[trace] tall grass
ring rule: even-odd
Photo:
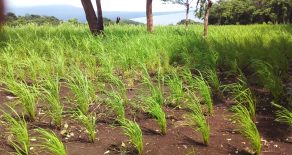
[[[30,142],[28,130],[28,126],[24,118],[20,117],[16,111],[12,108],[10,108],[12,112],[16,117],[16,118],[10,114],[5,112],[2,110],[1,109],[2,112],[3,122],[1,122],[2,126],[6,127],[7,133],[9,134],[7,140],[8,138],[8,144],[12,146],[18,154],[30,155]]]

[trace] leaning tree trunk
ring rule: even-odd
[[[102,13],[101,0],[96,0],[97,8],[97,17],[98,15],[97,19],[98,31],[99,34],[103,33],[104,30],[103,17]]]
[[[0,29],[1,27],[4,23],[5,18],[5,14],[4,10],[5,12],[4,5],[4,0],[0,0]]]
[[[153,32],[153,21],[152,6],[152,0],[147,0],[146,5],[146,9],[147,23],[147,31],[149,32]]]
[[[98,28],[98,24],[96,15],[92,4],[90,0],[81,0],[81,2],[85,12],[87,21],[88,22],[91,33],[95,35],[99,33]]]
[[[205,11],[204,20],[204,37],[207,37],[208,33],[208,21],[210,10],[210,9],[212,6],[212,1],[210,0],[208,0],[208,4],[206,5],[208,5]]]
[[[189,22],[189,11],[190,7],[189,0],[187,0],[185,4],[186,6],[186,17],[185,22],[186,28],[188,26]]]

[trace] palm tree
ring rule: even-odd
[[[98,9],[98,19],[97,17],[92,4],[90,0],[81,0],[82,5],[86,16],[87,22],[88,22],[91,33],[95,35],[102,33],[104,29],[103,25],[103,21],[101,5],[100,0],[98,0],[96,1]]]
[[[152,0],[147,0],[146,3],[146,9],[147,23],[147,31],[149,32],[153,32],[154,28],[153,27],[153,20],[152,5]]]

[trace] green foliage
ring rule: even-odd
[[[42,141],[41,142],[40,146],[43,150],[47,151],[52,154],[57,155],[67,155],[65,147],[61,140],[51,131],[48,131],[44,129],[40,129],[35,130],[42,136],[38,138]]]
[[[291,23],[291,16],[292,4],[290,0],[267,0],[263,1],[257,0],[221,0],[214,4],[210,14],[210,24],[245,24],[264,23],[262,22],[269,23],[267,22],[276,23]]]
[[[37,102],[38,98],[39,92],[35,86],[29,86],[28,84],[21,82],[16,81],[12,79],[7,79],[4,83],[6,84],[7,88],[8,91],[12,93],[18,97],[23,110],[25,110],[25,114],[29,117],[30,120],[34,121],[36,117],[36,108],[38,101]]]
[[[240,133],[249,140],[252,146],[252,147],[258,155],[261,154],[261,138],[258,131],[256,126],[252,119],[251,119],[249,111],[244,105],[239,104],[237,105],[232,107],[232,112],[233,110],[234,114],[232,117],[233,120],[237,121],[239,128]]]
[[[96,116],[93,114],[85,115],[80,109],[79,111],[75,113],[75,116],[78,121],[86,128],[86,133],[87,131],[89,141],[93,143],[94,143],[96,136]]]
[[[124,134],[129,137],[130,142],[134,145],[137,150],[139,155],[142,155],[143,149],[143,137],[142,132],[139,125],[135,122],[128,120],[123,120],[121,121],[122,127],[124,130]]]
[[[80,70],[75,68],[72,72],[72,76],[69,77],[69,82],[68,84],[72,92],[74,93],[77,105],[77,107],[83,114],[87,114],[89,110],[90,104],[92,104],[95,98],[95,91],[94,87],[92,83],[87,77],[87,76],[83,74]]]
[[[201,25],[201,23],[199,22],[197,22],[193,20],[189,19],[188,22],[188,24],[194,24]],[[183,19],[176,24],[178,25],[185,25],[186,23],[186,19]]]
[[[289,125],[290,126],[292,126],[292,112],[287,109],[284,107],[274,103],[272,103],[274,106],[278,108],[278,110],[276,112],[276,121],[285,123]]]
[[[9,12],[11,13],[7,13],[6,17],[7,19],[7,25],[12,26],[16,26],[29,24],[33,23],[37,25],[46,25],[44,24],[56,25],[60,24],[61,21],[60,20],[53,16],[47,16],[33,15],[18,16],[18,17],[13,13]]]
[[[14,109],[10,107],[12,113],[16,115],[16,118],[10,114],[5,112],[2,109],[2,116],[4,120],[3,119],[2,125],[8,127],[6,128],[8,135],[8,141],[9,145],[11,145],[19,155],[29,155],[30,149],[30,143],[27,125],[26,121],[18,115],[18,114]]]

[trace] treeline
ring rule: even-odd
[[[74,24],[78,25],[85,24],[78,21],[78,19],[74,18],[67,20],[69,21],[64,21],[57,18],[53,16],[43,16],[31,14],[28,14],[24,16],[18,16],[13,13],[9,12],[8,14],[7,12],[5,19],[6,19],[6,23],[5,24],[9,26],[14,26],[30,24],[32,23],[38,25],[47,25],[45,24],[54,25],[58,25],[61,23],[68,22],[66,23]],[[142,23],[137,22],[130,20],[122,20],[121,19],[120,24],[128,24],[137,25],[141,25]],[[107,25],[111,25],[117,23],[107,18],[103,18],[104,24]]]
[[[222,25],[233,24],[251,24],[264,23],[283,24],[287,24],[292,22],[292,0],[220,0],[213,5],[211,11],[209,19],[209,24],[218,24]]]

